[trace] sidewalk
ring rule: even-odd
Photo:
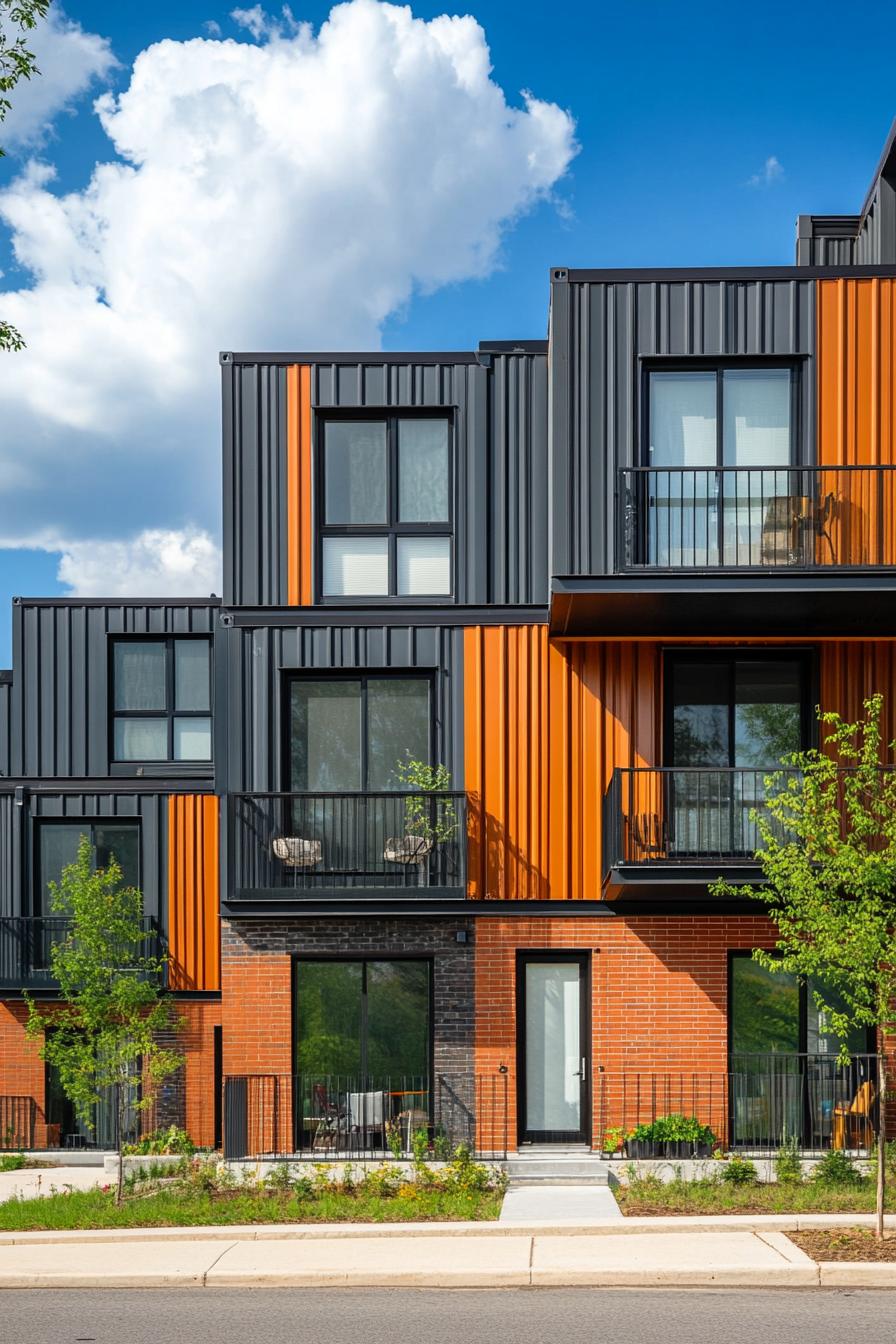
[[[85,1190],[111,1183],[115,1179],[105,1174],[102,1166],[61,1165],[34,1169],[25,1169],[9,1172],[0,1172],[0,1203],[14,1197],[27,1199],[50,1194],[53,1188],[60,1191],[68,1187],[79,1190]]]
[[[896,1288],[896,1264],[816,1264],[787,1238],[786,1228],[867,1223],[869,1219],[832,1214],[784,1218],[607,1220],[604,1224],[566,1228],[492,1224],[353,1225],[144,1230],[59,1233],[0,1234],[0,1287],[160,1287],[389,1286],[448,1287],[597,1286],[760,1287],[875,1286]]]

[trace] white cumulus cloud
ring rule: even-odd
[[[112,151],[82,191],[60,194],[46,165],[31,163],[0,197],[0,211],[28,284],[0,295],[0,312],[23,331],[29,348],[0,362],[0,545],[25,544],[49,533],[66,538],[65,580],[79,586],[97,541],[197,528],[216,537],[219,528],[220,448],[219,349],[379,348],[381,324],[415,293],[489,274],[498,262],[503,234],[521,214],[549,196],[576,152],[573,123],[567,112],[526,92],[511,100],[492,79],[485,33],[472,17],[415,18],[410,8],[365,0],[337,5],[317,33],[285,11],[275,20],[251,9],[240,40],[162,41],[139,54],[124,92],[100,96],[95,106]],[[162,582],[165,566],[150,557],[147,580]],[[135,572],[127,580],[150,594]]]
[[[67,18],[60,8],[52,6],[47,17],[26,35],[26,46],[34,54],[39,73],[17,84],[11,107],[0,126],[0,138],[7,150],[36,143],[43,138],[54,119],[82,95],[98,80],[104,79],[117,64],[108,39],[85,31],[78,23]]]
[[[57,578],[69,587],[72,595],[88,597],[178,597],[221,592],[221,556],[217,545],[207,533],[193,529],[174,530],[148,529],[127,540],[63,542]]]

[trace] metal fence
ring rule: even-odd
[[[715,1148],[771,1157],[786,1143],[796,1145],[803,1154],[819,1154],[834,1148],[853,1153],[868,1152],[874,1141],[878,1103],[878,1057],[870,1054],[853,1055],[848,1065],[840,1064],[834,1054],[737,1054],[730,1057],[728,1071],[604,1072],[597,1075],[595,1097],[597,1141],[603,1150],[634,1158],[683,1158],[710,1155]],[[699,1140],[667,1141],[632,1133],[668,1116],[692,1117],[711,1132]]]
[[[873,567],[896,564],[896,468],[889,466],[742,467],[709,465],[681,467],[631,467],[619,471],[619,555],[625,569],[680,570]]]
[[[458,1144],[465,1144],[480,1156],[502,1159],[507,1151],[507,1075],[436,1075],[434,1082],[424,1076],[288,1075],[232,1075],[224,1079],[224,1156],[229,1159],[257,1158],[343,1160],[405,1160],[419,1150],[431,1158],[447,1158]]]
[[[35,1100],[32,1096],[9,1095],[0,1095],[0,1150],[28,1150],[34,1148],[37,1109]]]
[[[71,920],[62,916],[39,917],[0,917],[0,989],[23,990],[55,989],[58,985],[52,974],[52,947],[67,938],[72,926]],[[151,917],[144,917],[141,922],[145,937],[142,943],[122,948],[120,965],[125,969],[133,959],[142,956],[157,957],[161,955],[161,940],[156,921]]]
[[[364,890],[398,890],[407,895],[464,895],[466,883],[466,796],[463,792],[431,791],[416,793],[406,791],[377,793],[248,793],[230,794],[231,869],[235,891],[245,894],[289,891],[311,896],[344,895],[348,888],[361,895]]]

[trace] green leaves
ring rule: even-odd
[[[451,785],[450,771],[442,764],[432,765],[410,757],[396,764],[396,774],[403,785],[409,789],[419,791],[409,795],[405,802],[405,828],[408,835],[418,836],[434,844],[446,843],[457,834],[458,822],[455,806],[452,798],[424,796],[449,792]]]

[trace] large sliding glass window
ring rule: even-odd
[[[445,416],[396,415],[358,420],[328,420],[323,423],[321,535],[321,596],[326,597],[449,597],[453,592],[450,422]]]
[[[365,1087],[428,1079],[430,1054],[430,962],[423,960],[395,960],[375,959],[340,961],[297,960],[295,968],[295,1071],[301,1075],[336,1076],[350,1083],[356,1078],[362,1091]]]
[[[407,759],[431,760],[430,679],[399,676],[363,676],[327,679],[295,678],[290,685],[289,789],[304,792],[374,792],[402,788],[397,769]]]
[[[712,567],[763,564],[763,531],[777,500],[790,498],[795,488],[791,468],[795,463],[794,404],[795,373],[790,367],[726,367],[707,369],[650,371],[647,376],[647,467],[652,468],[645,481],[642,501],[647,563],[662,567]]]
[[[795,654],[749,656],[741,653],[726,655],[669,654],[666,667],[667,689],[666,765],[671,766],[671,847],[677,855],[747,855],[755,849],[760,838],[749,811],[763,801],[765,774],[782,764],[782,758],[806,746],[808,669],[805,658]]]

